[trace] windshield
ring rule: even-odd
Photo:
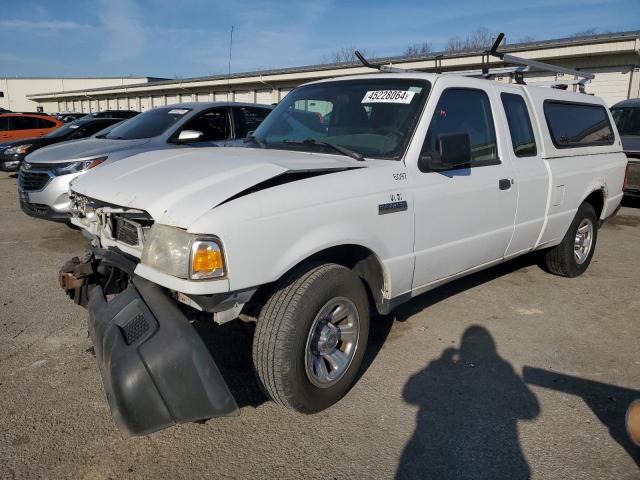
[[[104,136],[100,136],[101,138],[125,140],[134,139],[142,139],[151,138],[160,135],[182,118],[191,110],[184,108],[156,108],[138,115],[120,124]]]
[[[614,120],[619,131],[620,135],[636,135],[640,136],[640,107],[620,107],[618,108],[613,108],[612,113]]]
[[[398,159],[402,157],[418,119],[430,86],[428,82],[415,79],[378,78],[374,79],[328,82],[300,87],[289,93],[256,130],[254,145],[268,148],[291,149],[331,153],[337,153],[329,144],[340,146],[365,157],[388,159]]]
[[[73,132],[78,129],[80,125],[75,122],[72,122],[65,124],[59,128],[45,135],[45,137],[50,138],[60,138],[69,135]]]

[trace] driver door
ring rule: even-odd
[[[428,154],[435,151],[439,135],[456,134],[469,134],[471,146],[470,168],[445,171],[420,171],[417,158],[407,165],[414,181],[415,223],[415,238],[414,242],[415,262],[413,288],[417,289],[481,265],[503,258],[513,234],[517,195],[512,183],[513,175],[511,165],[501,156],[499,139],[503,130],[502,120],[496,121],[497,108],[495,93],[488,81],[485,88],[478,88],[478,82],[468,79],[440,78],[433,87],[432,98],[438,98],[435,107],[427,108],[426,115],[430,119],[420,154]]]

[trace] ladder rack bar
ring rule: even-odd
[[[582,78],[582,82],[595,78],[595,75],[590,73],[557,66],[529,59],[519,57],[508,54],[503,54],[502,58],[507,63],[513,63],[537,68],[543,70],[577,76]]]

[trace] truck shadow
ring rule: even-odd
[[[252,360],[252,342],[255,324],[236,320],[218,326],[210,320],[201,320],[193,324],[206,345],[240,407],[247,406],[256,407],[269,400],[255,378]],[[376,315],[371,320],[368,347],[356,381],[362,377],[373,363],[384,346],[395,321],[403,322],[426,308],[452,296],[518,270],[538,263],[538,257],[534,255],[526,255],[489,269],[456,280],[417,297],[400,306],[388,315]]]
[[[252,361],[252,341],[255,324],[242,321],[238,319],[219,325],[209,319],[195,322],[194,326],[204,342],[219,369],[239,407],[249,406],[256,407],[269,400],[263,392],[256,379]]]
[[[628,195],[623,196],[622,205],[623,207],[636,208],[640,208],[640,197],[632,197]]]
[[[419,296],[396,308],[392,314],[397,321],[405,321],[409,318],[425,309],[453,296],[524,268],[535,266],[544,269],[541,263],[541,255],[538,251],[508,261],[493,267],[458,279],[434,289]]]

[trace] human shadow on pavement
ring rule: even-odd
[[[396,475],[396,479],[526,479],[530,477],[530,468],[522,451],[518,437],[518,419],[535,419],[540,411],[537,399],[507,361],[500,357],[490,331],[480,326],[471,326],[463,333],[460,349],[446,348],[438,359],[433,360],[421,371],[410,378],[403,391],[404,400],[419,407],[414,435],[405,447]]]
[[[552,371],[524,366],[523,371],[523,379],[527,384],[534,385],[580,397],[592,411],[603,425],[607,427],[610,435],[629,455],[640,467],[640,447],[634,445],[628,436],[625,427],[626,410],[633,401],[640,398],[640,391],[585,379]]]

